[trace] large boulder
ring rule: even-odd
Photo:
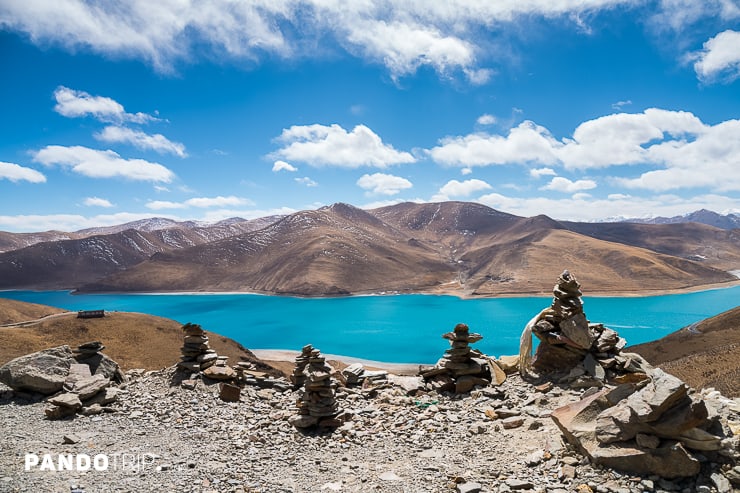
[[[72,352],[69,346],[63,345],[16,358],[0,367],[0,382],[4,383],[15,390],[33,391],[48,395],[58,392],[62,387],[69,373],[71,364],[76,363]]]

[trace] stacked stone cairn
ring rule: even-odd
[[[295,367],[290,377],[290,381],[293,386],[293,389],[296,390],[304,386],[306,379],[305,369],[309,363],[311,355],[314,349],[310,343],[302,348],[301,352],[295,359]]]
[[[579,365],[584,366],[584,372],[579,375],[579,369],[564,376],[571,381],[585,375],[576,385],[588,387],[594,384],[594,380],[603,381],[607,376],[606,372],[610,371],[610,377],[638,372],[641,368],[633,360],[618,355],[627,343],[614,330],[607,328],[602,324],[589,323],[583,309],[582,294],[579,281],[566,269],[558,279],[553,289],[554,298],[550,307],[540,313],[532,327],[532,332],[540,341],[531,366],[537,372],[569,372]]]
[[[184,343],[181,349],[181,360],[177,366],[185,370],[195,373],[199,372],[215,364],[218,359],[218,355],[215,350],[210,349],[208,336],[199,324],[186,323],[182,328],[184,335]]]
[[[712,427],[713,420],[704,402],[683,381],[652,366],[637,354],[621,352],[627,342],[614,331],[599,324],[589,323],[584,313],[580,285],[574,276],[565,270],[559,278],[553,290],[554,299],[550,307],[539,313],[527,326],[540,342],[531,365],[537,378],[567,386],[586,389],[581,400],[554,410],[551,416],[569,442],[595,463],[627,473],[639,475],[655,475],[665,478],[692,476],[699,474],[701,455],[732,454],[730,445],[723,431]],[[691,451],[701,453],[698,458]]]
[[[341,425],[341,421],[337,417],[340,411],[335,392],[337,385],[331,376],[333,369],[328,365],[318,349],[311,348],[307,364],[305,364],[303,372],[305,377],[303,385],[303,392],[296,404],[299,414],[290,418],[290,423],[297,428],[324,427],[337,427]]]
[[[492,365],[496,366],[495,362],[477,350],[470,348],[470,344],[480,341],[483,337],[477,333],[469,333],[469,327],[462,323],[456,325],[452,332],[445,333],[442,337],[450,341],[451,346],[432,369],[422,369],[420,373],[434,391],[452,391],[456,393],[470,392],[476,385],[487,386],[492,382],[492,373],[503,374],[499,367],[492,371]]]

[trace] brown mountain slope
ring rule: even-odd
[[[728,230],[697,223],[655,224],[607,223],[584,223],[562,222],[568,229],[589,236],[603,240],[635,246],[678,257],[694,260],[718,269],[727,271],[740,268],[740,229]]]
[[[585,236],[569,230],[561,223],[544,216],[524,218],[503,214],[481,205],[457,202],[438,204],[406,204],[368,211],[343,204],[293,214],[262,230],[191,248],[152,255],[150,260],[82,287],[83,291],[246,291],[306,295],[329,295],[386,291],[407,291],[483,295],[549,293],[553,279],[566,267],[575,271],[601,293],[641,293],[681,289],[736,280],[734,276],[705,264],[632,246]]]
[[[180,348],[183,342],[182,324],[172,320],[139,313],[108,312],[104,318],[78,319],[75,313],[52,318],[32,325],[21,327],[0,327],[0,365],[16,357],[47,348],[65,344],[73,348],[82,343],[99,340],[106,346],[103,352],[119,363],[123,369],[140,368],[155,370],[174,365],[180,359]],[[0,298],[0,320],[5,320],[4,324],[22,322],[52,313],[64,313],[60,308],[30,304]],[[220,355],[229,356],[229,363],[233,364],[242,360],[254,362],[265,369],[269,369],[248,350],[231,339],[209,332],[209,344]]]
[[[552,281],[565,267],[578,274],[579,280],[591,286],[590,292],[594,294],[619,293],[623,294],[685,289],[696,285],[727,282],[732,276],[701,264],[639,248],[617,244],[588,237],[563,229],[546,229],[536,226],[527,235],[524,228],[518,228],[508,241],[498,240],[469,252],[461,258],[469,268],[466,285],[477,295],[490,295],[527,293],[550,294]]]
[[[634,346],[626,349],[639,353],[654,365],[658,366],[684,380],[692,386],[698,388],[713,387],[730,397],[740,397],[740,306],[675,332],[659,340]]]
[[[83,286],[81,290],[147,291],[180,290],[250,291],[305,295],[326,295],[430,288],[454,278],[456,269],[441,259],[434,249],[419,240],[415,240],[363,210],[342,203],[314,211],[304,211],[289,216],[259,231],[184,250],[156,255],[146,262],[97,282]]]

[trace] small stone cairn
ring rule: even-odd
[[[421,376],[431,385],[432,389],[439,391],[453,391],[458,394],[470,391],[477,385],[488,386],[491,382],[491,365],[497,365],[492,360],[477,350],[470,348],[470,344],[480,341],[483,337],[477,333],[469,333],[469,327],[465,324],[461,323],[456,325],[452,332],[445,333],[442,337],[450,341],[451,346],[433,368],[421,371]],[[498,367],[496,373],[503,373]]]
[[[307,428],[315,426],[324,427],[338,427],[342,424],[337,418],[340,412],[335,393],[337,385],[331,376],[333,369],[328,365],[318,349],[311,348],[307,363],[303,371],[305,378],[303,385],[303,392],[296,404],[298,409],[298,415],[293,417],[289,420],[292,425],[298,428]],[[302,364],[302,358],[298,364]]]
[[[302,348],[301,352],[295,359],[295,366],[290,378],[294,391],[304,386],[306,379],[304,371],[308,364],[314,349],[312,345],[308,344]]]
[[[210,349],[208,344],[209,338],[199,324],[186,323],[182,328],[184,335],[184,343],[181,349],[181,360],[177,366],[185,370],[196,373],[206,369],[216,363],[218,359],[218,355],[215,350]]]
[[[554,298],[550,307],[544,310],[527,325],[540,341],[531,366],[535,371],[544,372],[570,371],[578,365],[583,364],[587,375],[602,382],[607,376],[605,372],[610,368],[612,377],[627,372],[638,372],[640,368],[629,359],[618,356],[627,343],[617,333],[601,324],[589,323],[583,309],[582,294],[579,281],[566,269],[558,279],[553,289]],[[582,385],[587,387],[594,383],[589,378],[585,378]],[[527,365],[530,357],[526,353],[521,359]],[[571,380],[582,375],[571,374]]]

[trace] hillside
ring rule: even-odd
[[[557,221],[544,215],[526,218],[503,213],[480,204],[461,202],[405,203],[366,211],[344,203],[255,221],[229,220],[207,227],[192,222],[178,223],[162,219],[128,224],[141,229],[100,228],[77,233],[97,234],[83,238],[44,242],[0,254],[0,289],[76,289],[87,292],[115,291],[134,292],[179,291],[241,291],[308,296],[339,295],[384,292],[415,292],[478,296],[549,293],[552,281],[564,268],[583,273],[596,294],[642,294],[680,290],[737,282],[738,278],[728,272],[740,270],[740,230],[726,230],[695,223],[662,224],[580,223]]]
[[[13,358],[43,349],[66,344],[73,348],[82,343],[101,340],[106,347],[103,352],[117,362],[125,370],[136,368],[156,370],[171,366],[179,360],[183,337],[180,322],[145,314],[121,312],[107,312],[105,318],[78,319],[74,313],[48,319],[32,325],[19,327],[0,327],[0,366]],[[0,321],[5,324],[22,322],[55,313],[65,313],[62,309],[0,298]],[[244,360],[254,362],[266,368],[251,352],[231,339],[210,332],[209,344],[220,355],[228,356],[231,364]]]
[[[81,291],[143,291],[176,290],[252,291],[304,295],[331,295],[363,292],[425,290],[455,278],[456,269],[431,247],[404,234],[363,210],[342,203],[314,211],[304,211],[289,216],[261,230],[189,249],[155,255],[148,261],[99,281],[81,287]]]
[[[740,397],[740,306],[675,332],[659,340],[627,348],[642,355],[652,364],[658,366],[684,380],[690,385],[697,388],[714,387],[725,395],[733,397]]]

